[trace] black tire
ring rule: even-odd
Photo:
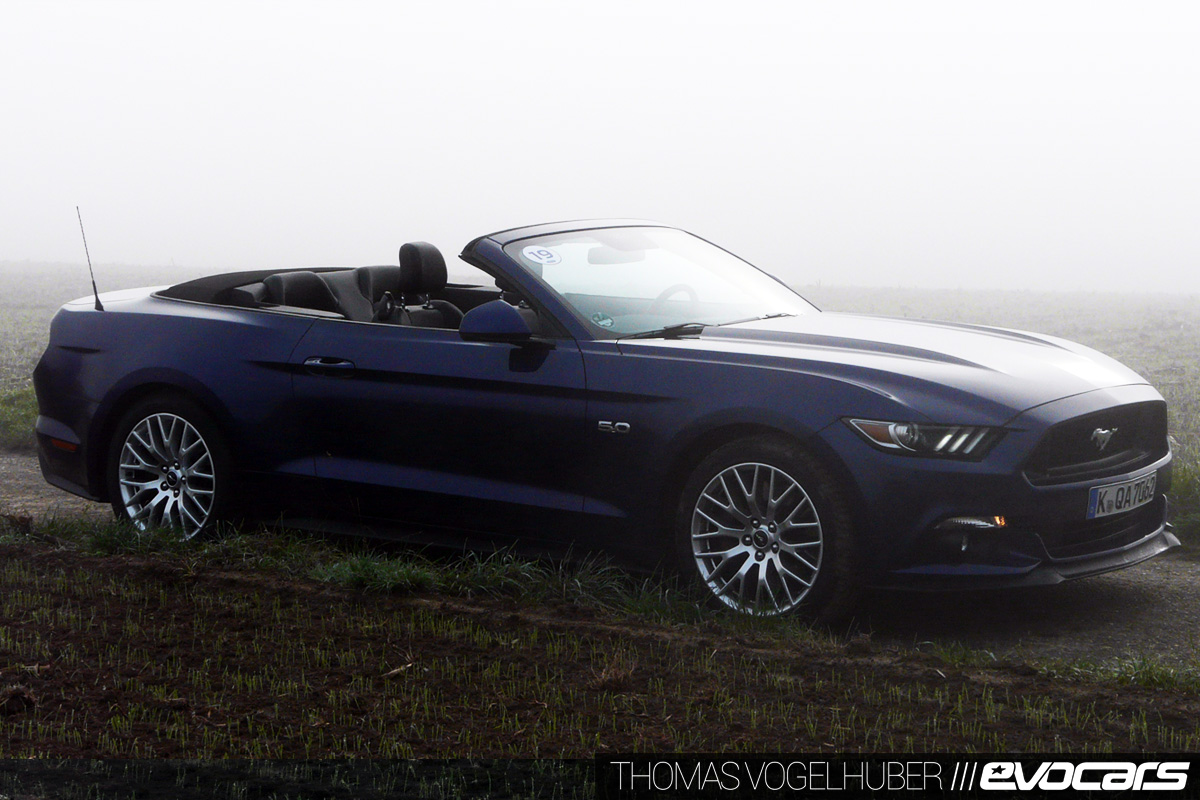
[[[140,530],[163,527],[176,529],[184,539],[210,534],[228,513],[233,495],[233,462],[225,438],[209,414],[190,399],[173,395],[156,395],[137,401],[117,422],[107,455],[105,479],[116,518],[129,521]]]
[[[796,615],[825,624],[836,623],[851,610],[858,595],[861,580],[855,557],[855,533],[847,499],[833,475],[815,458],[800,447],[779,439],[762,436],[733,441],[716,449],[697,466],[684,486],[675,518],[676,561],[681,573],[707,592],[713,602],[745,614],[759,616]]]

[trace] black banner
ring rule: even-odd
[[[794,754],[780,755],[639,755],[605,755],[596,757],[597,797],[606,800],[683,797],[694,798],[892,797],[953,796],[993,798],[1014,797],[1113,795],[1132,796],[1149,791],[1152,797],[1200,797],[1200,768],[1189,755],[1116,754],[1081,757],[1055,754],[933,755],[879,755],[837,756]]]
[[[218,797],[270,800],[386,800],[438,797],[547,800],[626,800],[646,798],[735,798],[980,797],[984,798],[1097,796],[1187,798],[1200,797],[1200,757],[1137,753],[1080,757],[1055,754],[929,755],[824,755],[820,754],[676,755],[669,754],[599,755],[593,760],[515,759],[255,761],[241,760],[0,760],[0,798],[85,797],[98,800],[169,797],[173,800],[207,800]]]

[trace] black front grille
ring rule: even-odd
[[[1163,505],[1166,499],[1160,496],[1154,501],[1136,510],[1099,519],[1065,523],[1035,525],[1050,556],[1057,559],[1085,556],[1117,549],[1134,543],[1151,534],[1161,525],[1164,515]]]
[[[1120,406],[1082,416],[1060,423],[1049,430],[1025,464],[1025,475],[1033,485],[1048,485],[1080,481],[1130,472],[1162,458],[1168,452],[1166,404],[1159,400]]]

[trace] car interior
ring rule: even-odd
[[[199,296],[200,285],[193,290],[186,284],[163,291],[163,295],[248,308],[281,310],[350,320],[426,328],[457,330],[466,312],[483,303],[500,298],[517,307],[535,334],[541,330],[537,313],[509,287],[485,287],[448,284],[445,258],[435,246],[426,242],[409,242],[400,247],[399,265],[370,266],[344,269],[287,271],[265,274],[261,279],[222,288],[206,297]],[[245,277],[259,277],[263,273],[247,273]]]

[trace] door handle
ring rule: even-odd
[[[311,373],[321,375],[345,375],[355,370],[355,364],[351,361],[344,359],[332,357],[309,357],[304,362],[305,369]]]

